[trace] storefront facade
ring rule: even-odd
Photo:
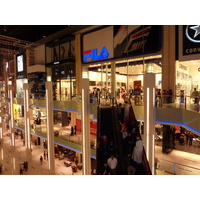
[[[200,91],[200,33],[200,25],[180,25],[182,26],[178,26],[178,33],[179,31],[178,39],[178,50],[179,48],[178,60],[176,63],[176,94],[178,95],[181,91],[183,92],[185,96],[190,96],[195,87],[198,92]]]
[[[161,89],[162,83],[162,26],[129,25],[129,26],[121,25],[123,26],[107,26],[82,34],[82,64],[83,78],[89,78],[90,83],[90,93],[96,93],[100,91],[101,98],[114,97],[122,98],[123,94],[129,94],[134,92],[138,92],[138,89],[142,91],[143,87],[143,75],[146,73],[156,73],[156,88]]]
[[[68,37],[61,39],[56,40],[46,44],[46,51],[45,49],[46,54],[45,59],[46,57],[46,61],[45,61],[47,80],[51,80],[53,82],[54,96],[54,100],[63,100],[61,101],[69,100],[74,96],[76,95],[76,81],[75,60],[75,38],[71,36],[72,37]]]

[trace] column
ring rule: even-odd
[[[2,120],[2,113],[0,113],[0,147],[3,143],[3,133]],[[1,103],[0,102],[0,104],[1,104]]]
[[[0,145],[4,144],[3,143],[3,132],[2,119],[3,114],[1,109],[2,109],[1,105],[2,107],[1,99],[0,101]],[[1,92],[1,91],[0,90],[0,92]]]
[[[9,101],[9,122],[10,134],[11,144],[10,142],[11,147],[14,147],[15,145],[15,141],[14,126],[14,121],[13,106],[13,98],[12,85],[8,85],[8,94],[9,94],[8,96],[10,100]]]
[[[153,176],[155,174],[154,170],[155,148],[154,143],[155,123],[155,74],[151,73],[152,74],[145,74],[144,77],[144,135],[145,137],[144,144],[146,152],[147,159],[149,162],[150,168]]]
[[[81,85],[82,75],[81,60],[81,43],[80,34],[77,34],[75,37],[75,49],[76,61],[76,65],[75,63],[76,67],[76,94],[80,94],[81,92]]]
[[[53,98],[52,83],[51,81],[47,81],[46,84],[46,106],[47,124],[47,140],[48,146],[47,144],[48,150],[48,165],[49,175],[54,175],[55,173],[55,166],[54,149],[54,134],[53,127],[54,129],[53,116]]]
[[[176,82],[175,77],[176,79],[175,72],[176,74],[175,57],[175,25],[164,25],[163,28],[163,46],[162,65],[162,89],[166,89],[167,90],[172,89],[173,93],[174,95],[175,93],[175,86]]]
[[[29,98],[29,85],[28,83],[24,83],[23,85],[24,105],[24,114],[25,130],[25,135],[24,140],[25,140],[26,156],[28,160],[31,156],[31,143],[30,126],[30,110],[29,105],[30,107]]]
[[[112,99],[114,97],[116,97],[116,72],[115,63],[112,62],[111,65],[111,95]]]
[[[90,137],[90,114],[89,95],[89,79],[82,79],[82,152],[83,170],[83,175],[91,175],[91,158]]]

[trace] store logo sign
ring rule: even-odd
[[[98,49],[95,49],[84,51],[83,60],[85,62],[87,62],[90,57],[92,61],[97,61],[103,59],[105,59],[109,57],[109,53],[106,47],[105,46],[101,49],[100,53],[98,53]]]
[[[192,42],[196,43],[200,43],[200,25],[188,25],[186,28],[186,37]]]

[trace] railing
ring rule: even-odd
[[[75,142],[74,143],[82,145],[82,136],[75,135],[71,135],[68,130],[68,132],[65,131],[67,130],[60,130],[59,129],[58,134],[54,134],[55,137],[58,137],[71,142]],[[31,132],[36,134],[40,132],[45,133],[46,135],[47,130],[46,126],[38,125],[32,125],[30,126]],[[20,120],[15,121],[15,127],[24,128],[24,121],[22,120]],[[91,147],[92,149],[96,149],[96,140],[92,140],[91,138]],[[54,127],[54,132],[56,132],[56,130]]]
[[[157,107],[174,108],[178,108],[200,112],[200,97],[187,96],[173,95],[156,95],[155,100],[155,106]],[[133,104],[133,105],[138,106],[142,106],[144,105],[143,98],[144,100],[143,95],[135,95],[130,98]],[[195,98],[197,99],[197,103],[195,103]]]
[[[75,96],[60,94],[62,95],[57,94],[55,95],[53,95],[53,100],[56,101],[71,101],[80,102],[81,100],[81,95],[73,95]],[[42,100],[46,99],[46,94],[44,93],[30,93],[29,97],[31,98],[29,99],[40,99],[38,100],[42,99]],[[18,94],[14,94],[14,98],[23,98],[23,93],[16,93]]]
[[[158,161],[155,165],[156,170],[156,174],[160,175],[164,174],[168,174],[185,175],[200,175],[200,168],[193,167],[179,163],[175,162],[168,161],[163,159],[159,159],[158,157]]]

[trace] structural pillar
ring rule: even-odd
[[[155,147],[154,143],[155,125],[155,74],[151,73],[144,75],[144,134],[145,138],[144,142],[146,153],[147,159],[149,162],[150,168],[153,176],[155,173],[155,165],[154,167],[155,159]]]
[[[53,124],[54,126],[53,119],[53,98],[52,83],[51,81],[47,81],[46,84],[46,105],[47,123],[47,140],[48,146],[47,144],[48,152],[48,165],[49,175],[54,175],[55,173],[55,166],[54,149],[54,129]]]
[[[170,89],[172,89],[173,93],[174,94],[175,94],[175,90],[176,78],[175,74],[176,74],[175,55],[175,35],[176,37],[175,30],[175,25],[164,25],[163,28],[163,38],[162,63],[162,87],[163,91],[164,89],[168,91]]]
[[[3,132],[2,119],[3,114],[2,113],[1,107],[2,105],[0,100],[0,144],[3,144]]]
[[[111,65],[111,96],[112,98],[116,96],[116,72],[115,63],[112,62]]]
[[[90,138],[90,113],[89,94],[89,79],[82,79],[82,149],[83,147],[82,152],[83,170],[83,175],[91,175],[91,157]]]
[[[15,141],[14,126],[14,121],[13,106],[13,96],[12,85],[8,85],[8,92],[10,101],[9,102],[9,122],[10,134],[11,144],[10,142],[11,147],[14,147],[15,145]]]
[[[79,34],[78,33],[75,37],[75,45],[76,61],[76,65],[75,63],[76,69],[76,94],[80,94],[81,92],[81,86],[82,74],[81,59],[81,37],[80,39],[81,35]]]
[[[30,125],[30,110],[29,105],[30,107],[29,98],[29,85],[28,83],[24,83],[23,85],[24,95],[24,114],[25,130],[25,139],[24,137],[25,141],[26,154],[26,158],[27,156],[28,160],[31,156],[31,142]]]

